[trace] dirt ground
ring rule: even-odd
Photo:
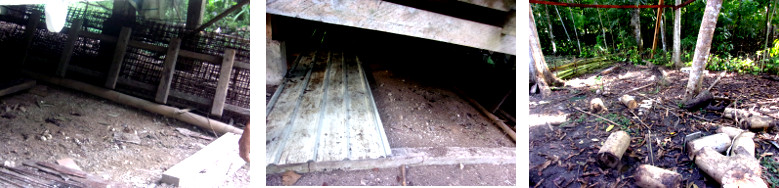
[[[391,147],[395,148],[412,147],[515,147],[515,143],[488,119],[449,89],[429,80],[422,80],[409,76],[411,73],[396,69],[392,70],[386,68],[378,67],[371,71],[373,78],[371,87],[375,101]],[[409,167],[407,173],[409,185],[479,185],[512,186],[516,185],[516,164],[496,165],[485,165],[465,165],[461,170],[460,165],[452,165]],[[400,168],[349,171],[318,172],[304,174],[294,185],[384,185],[389,186],[400,185]],[[281,185],[281,174],[266,174],[266,185]],[[268,93],[274,92],[269,88]]]
[[[0,139],[4,144],[0,145],[0,161],[20,165],[25,161],[44,161],[54,163],[57,159],[72,158],[86,172],[127,187],[173,187],[158,182],[164,171],[208,145],[212,141],[187,136],[178,132],[175,128],[184,128],[196,131],[215,139],[209,134],[182,122],[116,103],[83,93],[63,88],[40,83],[30,90],[8,96],[0,97]],[[244,165],[221,186],[226,187],[249,187],[248,165]]]
[[[682,186],[687,187],[694,184],[700,187],[719,187],[718,183],[698,169],[686,153],[683,140],[686,135],[700,130],[704,136],[712,134],[720,126],[736,126],[733,120],[720,118],[721,112],[709,110],[686,111],[678,107],[687,82],[688,74],[677,70],[667,71],[668,85],[655,84],[661,74],[646,67],[638,67],[627,64],[617,64],[615,70],[598,78],[595,74],[585,75],[567,82],[567,89],[553,91],[552,96],[543,99],[536,95],[530,95],[530,142],[529,187],[637,187],[632,177],[637,166],[641,164],[649,164],[679,172],[683,177]],[[749,108],[777,119],[779,110],[776,98],[779,82],[768,79],[758,75],[727,73],[711,91],[714,96],[727,98],[736,103],[741,108]],[[610,133],[617,130],[624,130],[630,133],[631,139],[630,146],[622,158],[621,165],[613,169],[599,167],[594,157]],[[777,128],[773,126],[766,130],[752,130],[758,135],[755,139],[757,157],[764,163],[776,163],[775,155],[779,150],[768,142],[776,140]],[[599,114],[629,125],[614,126],[611,132],[605,130],[610,125],[573,108],[588,109],[589,101],[596,97],[602,98],[610,112]],[[655,101],[653,108],[640,114],[637,109],[633,113],[616,100],[625,92],[633,96],[639,101],[651,99]],[[704,89],[711,85],[719,74],[713,71],[705,75]],[[548,120],[567,115],[566,122],[559,125],[546,124]],[[776,178],[765,166],[763,179]],[[731,102],[725,100],[718,100],[715,105],[726,105]],[[631,90],[649,85],[649,86],[635,91]]]

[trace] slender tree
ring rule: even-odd
[[[682,67],[683,65],[681,61],[681,50],[680,46],[681,44],[680,40],[681,36],[681,8],[679,8],[674,11],[674,16],[673,49],[673,58],[674,66],[678,68]],[[677,5],[681,4],[681,0],[676,0],[676,5]]]
[[[608,44],[606,38],[605,29],[606,29],[604,25],[603,24],[600,12],[600,9],[596,9],[596,10],[598,14],[599,21],[601,26],[602,34],[604,45],[605,48],[608,49]],[[595,4],[597,5],[597,1]]]
[[[641,39],[640,17],[640,9],[632,9],[631,12],[631,26],[633,26],[633,31],[634,35],[638,48],[639,52],[643,50],[643,43]],[[640,1],[636,0],[636,5],[638,5]]]
[[[572,29],[574,30],[575,36],[577,40],[577,44],[580,55],[582,53],[581,48],[580,40],[579,40],[577,28],[575,20],[572,13],[572,8],[570,7],[568,7],[569,11],[569,14],[571,18],[573,24],[573,28]],[[570,2],[568,3],[574,3],[572,2],[568,1]]]
[[[545,12],[544,18],[545,16],[546,20],[548,26],[549,36],[552,46],[553,50],[553,54],[556,54],[557,52],[555,40],[555,37],[554,37],[552,24],[550,20],[549,13],[549,9],[548,5],[544,5],[545,9],[544,8]]]
[[[564,30],[568,40],[570,41],[571,39],[568,33],[562,18],[560,15],[559,10],[558,12],[557,6],[554,6],[559,19],[560,19],[561,24]]]
[[[685,101],[690,99],[700,92],[703,78],[702,75],[707,59],[709,55],[714,32],[715,31],[718,15],[722,6],[722,0],[708,0],[706,6],[702,20],[697,40],[695,52],[693,58],[692,70],[688,81],[684,96]]]

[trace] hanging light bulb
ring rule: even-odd
[[[67,9],[68,7],[67,0],[52,0],[46,2],[45,7],[45,18],[47,29],[51,32],[59,32],[64,26],[66,21],[67,15]]]

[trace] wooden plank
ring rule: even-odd
[[[163,104],[167,104],[167,98],[169,93],[170,87],[175,71],[175,67],[181,42],[181,39],[177,38],[173,38],[175,39],[171,39],[166,57],[164,63],[164,67],[159,85],[157,89],[157,93],[155,99],[156,102]]]
[[[79,66],[73,65],[69,65],[67,69],[68,69],[68,71],[76,72],[82,74],[93,77],[100,78],[105,76],[106,75],[101,72],[88,69]]]
[[[167,50],[167,48],[160,46],[155,45],[142,42],[133,40],[129,40],[129,45],[135,48],[145,49],[146,50],[158,52],[166,52]]]
[[[64,46],[56,73],[59,77],[64,77],[68,69],[67,68],[70,61],[75,44],[78,38],[78,34],[80,31],[83,20],[81,19],[76,19],[72,24],[69,31],[67,40],[64,45]]]
[[[223,58],[218,56],[211,55],[199,53],[194,52],[186,50],[180,50],[179,54],[180,56],[190,58],[208,62],[217,63],[222,62]]]
[[[473,147],[425,147],[421,148],[392,148],[393,155],[385,158],[356,160],[312,162],[299,164],[281,165],[267,165],[266,172],[270,174],[280,173],[291,170],[301,173],[317,172],[337,170],[364,170],[376,168],[395,168],[402,165],[415,166],[440,165],[456,165],[461,164],[465,165],[480,164],[516,164],[516,151],[514,147],[489,148]]]
[[[234,65],[234,67],[244,69],[250,69],[250,65],[249,63],[241,62],[235,62]]]
[[[24,47],[25,49],[24,54],[20,63],[24,65],[26,61],[29,54],[30,49],[32,46],[32,42],[34,38],[37,26],[40,22],[41,15],[42,13],[38,11],[33,11],[33,14],[29,16],[28,22],[25,28],[25,32],[23,37],[25,46]]]
[[[279,0],[266,3],[266,13],[334,24],[375,30],[428,39],[509,54],[516,54],[516,37],[511,35],[502,35],[502,28],[439,14],[391,3],[386,3],[379,0],[361,0],[338,2],[325,1],[321,2],[315,2],[308,0]]]
[[[99,34],[87,31],[81,31],[83,32],[79,32],[79,36],[87,38],[91,38],[96,39],[107,42],[112,43],[116,42],[118,40],[117,37],[109,36],[110,35]],[[162,51],[164,51],[163,49]]]
[[[333,53],[326,79],[328,86],[326,90],[326,99],[328,102],[324,107],[324,117],[322,121],[321,134],[322,136],[319,141],[318,152],[316,161],[337,161],[347,159],[349,154],[348,145],[348,133],[345,125],[346,121],[346,109],[344,97],[346,90],[346,86],[344,82],[346,76],[345,71],[344,61],[342,53]]]
[[[223,61],[222,61],[220,74],[217,85],[215,95],[212,106],[211,114],[221,118],[223,112],[228,89],[229,82],[233,67],[233,64],[236,52],[234,49],[226,49],[224,55]]]
[[[329,56],[327,52],[319,52],[314,60],[314,64],[311,70],[309,81],[303,94],[300,100],[301,105],[298,111],[293,118],[295,119],[295,123],[287,126],[292,126],[290,134],[285,138],[287,141],[280,154],[279,164],[300,163],[304,163],[310,160],[316,160],[317,141],[319,138],[319,134],[323,113],[322,109],[327,101],[323,100],[325,92],[324,91],[326,86],[324,81],[327,68],[327,63]]]
[[[277,163],[280,156],[280,151],[283,147],[284,137],[283,135],[294,121],[294,117],[304,90],[308,80],[308,71],[312,65],[313,57],[309,56],[302,57],[296,66],[290,70],[289,77],[284,87],[281,93],[279,98],[270,112],[267,117],[266,132],[266,163],[268,164]]]
[[[349,133],[349,160],[357,160],[369,158],[376,158],[388,155],[385,151],[385,146],[380,142],[375,142],[380,138],[382,133],[377,130],[375,118],[371,106],[373,101],[369,99],[368,93],[371,91],[365,87],[365,80],[363,79],[362,72],[354,55],[345,55],[346,77],[346,85],[347,89],[345,97],[348,117],[346,125]]]
[[[233,133],[226,133],[216,140],[204,148],[165,171],[162,176],[161,182],[179,186],[180,187],[215,187],[224,183],[227,177],[242,167],[246,163],[238,155],[238,142],[240,135]]]
[[[1,89],[0,90],[0,96],[3,96],[14,93],[24,90],[26,90],[36,85],[36,81],[34,80],[27,80],[23,82],[13,86]]]
[[[131,28],[127,27],[123,27],[121,31],[120,30],[119,40],[117,43],[114,53],[114,56],[112,60],[111,66],[108,71],[108,75],[106,80],[105,87],[111,89],[115,89],[116,84],[119,73],[122,66],[125,55],[127,45],[131,35]]]
[[[510,11],[511,9],[515,9],[515,1],[513,0],[459,0],[459,1],[467,3],[481,6],[497,10],[504,11]]]

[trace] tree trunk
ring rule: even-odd
[[[545,7],[545,16],[548,27],[550,41],[552,45],[553,49],[553,54],[556,54],[556,44],[554,38],[553,29],[549,15],[548,5],[544,5]]]
[[[541,48],[535,23],[534,17],[532,14],[532,10],[530,10],[529,13],[530,24],[529,25],[531,33],[530,40],[530,46],[529,50],[531,59],[530,70],[531,80],[535,81],[539,88],[543,97],[549,96],[551,94],[551,90],[549,89],[548,85],[562,85],[563,82],[554,76],[549,70],[546,64]]]
[[[602,35],[604,43],[604,48],[608,49],[608,46],[606,38],[605,30],[605,26],[603,24],[600,12],[600,9],[596,9],[596,10],[598,14],[600,25],[601,25]],[[598,4],[596,3],[595,3],[596,5]]]
[[[771,8],[766,10],[771,10],[771,14],[766,19],[766,26],[767,24],[766,30],[766,34],[764,46],[763,48],[765,51],[763,54],[763,59],[767,59],[768,57],[768,45],[770,41],[769,39],[771,31],[771,20],[773,17],[775,11],[774,11],[776,6],[776,2],[779,2],[779,1],[775,1],[774,5],[770,7]],[[766,14],[768,15],[768,11]]]
[[[680,68],[684,66],[684,65],[681,61],[681,50],[680,46],[681,26],[681,8],[675,10],[674,14],[674,18],[673,47],[673,61],[676,68]],[[681,0],[676,0],[676,5],[677,5],[681,4]]]
[[[572,8],[570,7],[568,7],[569,11],[569,14],[571,18],[573,24],[573,28],[572,28],[575,34],[575,36],[577,40],[577,44],[579,52],[580,55],[582,53],[581,48],[580,41],[578,35],[577,27],[575,23],[575,20],[572,13]]]
[[[643,43],[641,39],[640,19],[639,14],[640,9],[632,9],[631,14],[631,26],[633,26],[634,36],[637,43],[638,48],[639,52],[643,50]],[[637,6],[638,5],[638,1],[636,1]]]
[[[665,34],[664,17],[664,15],[662,20],[661,18],[660,27],[661,33],[660,31],[661,38],[662,48],[664,52],[667,51],[666,45]]]
[[[709,0],[707,3],[699,32],[696,48],[693,58],[693,63],[684,97],[685,101],[695,96],[700,92],[702,84],[702,74],[706,64],[707,59],[709,55],[714,32],[716,27],[717,18],[721,8],[722,0]]]

